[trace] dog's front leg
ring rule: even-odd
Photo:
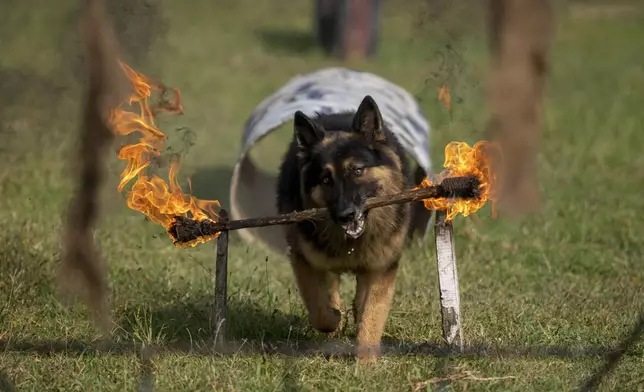
[[[343,305],[339,293],[340,276],[331,272],[321,271],[311,267],[301,256],[293,255],[291,261],[292,267],[301,296],[308,313],[309,320],[312,326],[319,331],[325,333],[331,333],[337,331],[342,328],[342,311]]]
[[[381,339],[388,316],[394,293],[395,279],[398,267],[397,262],[385,271],[371,272],[363,272],[356,274],[357,287],[354,304],[357,329],[357,356],[360,363],[374,362],[380,355],[381,346]]]

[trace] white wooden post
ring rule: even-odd
[[[436,255],[438,269],[441,311],[442,317],[443,335],[445,340],[450,347],[462,351],[464,342],[461,323],[460,300],[459,286],[456,262],[453,228],[452,223],[446,220],[447,215],[445,211],[436,211],[435,218],[435,233]]]

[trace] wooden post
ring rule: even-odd
[[[215,309],[213,323],[213,328],[215,332],[215,344],[224,343],[226,339],[227,331],[227,281],[228,247],[228,239],[229,235],[228,231],[222,231],[217,239],[216,254],[215,279],[215,301],[214,305]],[[228,215],[226,211],[222,209],[219,214],[221,220],[228,220]]]
[[[453,229],[452,223],[446,220],[446,211],[436,211],[435,226],[435,234],[436,254],[438,269],[441,310],[442,317],[443,335],[445,340],[450,347],[462,352],[463,346],[463,333],[461,324],[460,301],[460,297],[455,252]]]

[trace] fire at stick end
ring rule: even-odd
[[[231,221],[224,220],[216,221],[207,219],[198,221],[184,216],[177,216],[168,231],[176,247],[191,247],[218,237],[220,232],[249,228],[289,224],[307,220],[315,220],[328,216],[328,209],[320,208],[294,212],[273,217],[255,218]],[[476,199],[481,197],[481,180],[474,175],[465,175],[467,176],[445,178],[440,184],[405,191],[392,196],[369,198],[364,205],[367,210],[384,206],[428,199]]]
[[[447,198],[454,198],[475,199],[481,197],[481,182],[478,177],[471,175],[466,176],[450,177],[444,179],[440,184],[445,193]]]
[[[220,223],[216,221],[208,219],[199,221],[183,216],[176,216],[173,223],[168,230],[168,233],[173,240],[174,246],[181,248],[193,247],[200,243],[204,243],[217,238],[220,234],[221,229],[219,227]]]

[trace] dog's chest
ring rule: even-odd
[[[353,245],[348,244],[331,252],[320,249],[301,235],[297,234],[296,246],[301,254],[311,266],[317,269],[338,272],[351,272],[369,270],[384,270],[397,260],[401,252],[402,244],[392,243],[391,239],[387,240],[382,238],[378,240],[375,238],[364,241],[357,242]]]

